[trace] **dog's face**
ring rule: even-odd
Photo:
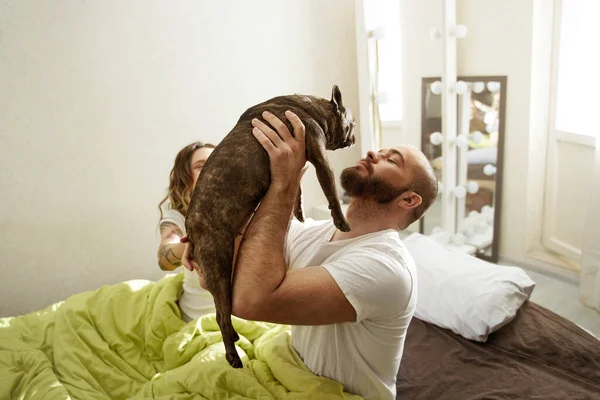
[[[356,122],[349,108],[347,108],[343,105],[341,93],[337,85],[334,85],[332,92],[332,96],[331,103],[334,111],[335,119],[331,125],[328,134],[326,149],[330,150],[334,150],[351,146],[355,143],[355,137],[353,132]]]
[[[344,133],[343,138],[343,146],[345,147],[353,145],[355,142],[355,138],[353,130],[356,124],[356,121],[353,116],[349,108],[344,108],[344,111],[342,115],[342,129]]]

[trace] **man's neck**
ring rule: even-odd
[[[346,218],[351,228],[351,232],[343,232],[337,229],[330,241],[350,239],[367,234],[389,229],[399,229],[395,219],[391,214],[390,205],[381,205],[372,200],[368,200],[357,198],[352,198],[346,214]]]

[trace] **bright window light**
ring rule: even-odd
[[[365,24],[367,31],[380,27],[385,28],[385,35],[379,42],[379,85],[378,92],[387,93],[386,102],[379,105],[380,117],[382,121],[402,121],[402,72],[401,53],[400,2],[396,0],[365,0],[364,4],[365,10]],[[374,45],[370,44],[369,60],[370,68],[374,68]]]
[[[600,110],[600,88],[598,76],[600,69],[600,55],[598,42],[600,38],[600,0],[563,0],[560,27],[560,37],[558,53],[558,65],[556,103],[555,129],[564,132],[600,137],[600,127],[597,121]]]

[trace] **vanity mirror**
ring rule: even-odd
[[[502,187],[502,171],[506,93],[506,76],[479,76],[477,77],[458,77],[455,93],[458,97],[457,138],[455,143],[457,151],[456,180],[457,186],[449,189],[456,198],[456,232],[452,232],[452,240],[455,244],[471,249],[478,257],[497,263],[500,222]],[[441,111],[442,106],[440,78],[424,78],[422,84],[422,125],[421,148],[431,163],[440,182],[440,196],[444,189],[442,178],[443,155],[441,146],[443,139]],[[421,220],[420,232],[427,235],[435,234],[440,225],[442,214],[442,202],[438,199]]]

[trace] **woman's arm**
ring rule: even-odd
[[[181,260],[185,246],[186,245],[180,242],[180,238],[184,236],[180,228],[175,224],[171,222],[164,222],[160,224],[161,242],[157,252],[158,260],[158,264],[161,269],[165,271],[171,271],[182,265],[181,264]]]

